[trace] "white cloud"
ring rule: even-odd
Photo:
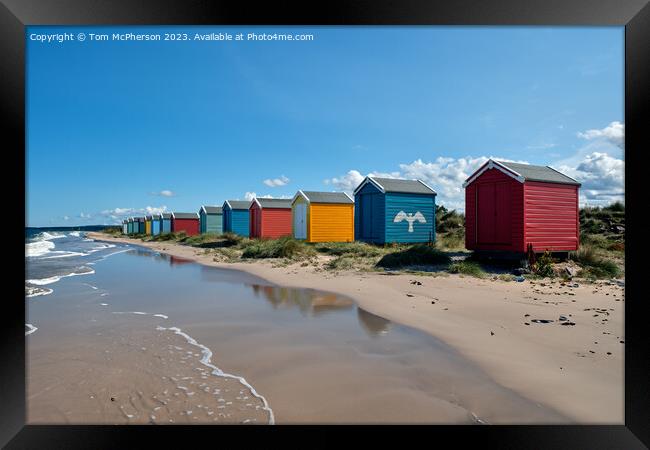
[[[625,132],[623,123],[616,121],[610,123],[607,127],[600,129],[592,129],[577,133],[578,137],[588,140],[605,140],[615,145],[620,148],[624,148],[624,136]]]
[[[147,206],[143,208],[116,208],[108,210],[104,210],[99,213],[102,216],[110,218],[115,220],[122,219],[129,216],[138,215],[146,215],[159,214],[167,211],[167,206],[164,205],[159,207]]]
[[[579,202],[583,205],[605,205],[618,200],[624,202],[624,170],[625,162],[621,159],[614,158],[606,153],[595,152],[586,156],[576,167],[564,166],[556,168],[571,177],[582,183],[580,191],[581,198]]]
[[[440,157],[432,162],[425,162],[419,159],[407,164],[399,164],[400,171],[390,172],[371,172],[366,175],[388,178],[420,179],[437,191],[437,203],[441,204],[450,209],[464,210],[464,191],[462,184],[470,175],[490,158],[484,156],[475,158],[468,157],[464,158],[448,158]],[[333,185],[338,189],[350,193],[362,182],[365,176],[357,170],[350,170],[345,175],[324,180],[325,185]],[[493,158],[501,160],[509,160],[506,158]]]
[[[166,197],[172,197],[176,195],[173,191],[169,190],[162,190],[158,192],[152,192],[151,195]]]
[[[285,199],[289,199],[293,197],[291,196],[284,195],[278,196],[274,196],[269,194],[259,195],[254,192],[246,192],[244,196],[244,200],[250,201],[254,198],[272,198]]]
[[[82,211],[79,215],[79,218],[84,219],[90,219],[91,217],[91,215],[90,214],[86,214],[83,212]]]
[[[366,175],[393,178],[420,179],[437,191],[437,203],[451,209],[464,210],[464,189],[462,185],[465,180],[489,159],[512,161],[511,159],[489,156],[478,157],[450,158],[440,157],[429,163],[419,159],[409,163],[399,164],[399,171],[387,173],[371,172]],[[580,205],[593,204],[608,204],[616,200],[622,200],[624,193],[624,161],[602,152],[592,152],[573,164],[567,165],[556,165],[557,169],[582,183]],[[324,180],[325,185],[332,185],[338,189],[350,193],[361,183],[365,176],[359,170],[350,170],[344,175]],[[513,162],[527,163],[527,161],[518,160]]]
[[[270,187],[275,187],[284,186],[289,183],[290,179],[283,175],[280,176],[282,177],[271,179],[267,179],[263,181],[264,184]]]
[[[324,180],[324,184],[328,185],[331,184],[340,190],[350,193],[352,193],[357,186],[362,182],[366,175],[361,175],[363,174],[356,170],[350,170],[344,175]],[[384,178],[398,178],[401,176],[399,172],[384,173],[380,172],[371,172],[367,174],[367,176],[372,176]]]
[[[63,216],[63,220],[67,221],[71,218],[70,217],[66,215],[67,216]]]

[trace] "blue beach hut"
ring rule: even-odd
[[[391,243],[422,243],[435,241],[435,202],[436,192],[421,180],[394,179],[373,177],[367,176],[354,191],[355,203],[355,240],[380,244]]]
[[[136,233],[139,234],[145,234],[146,230],[145,217],[138,217],[137,219],[136,217],[137,223],[137,228]]]
[[[202,206],[199,211],[199,222],[200,227],[199,230],[201,234],[208,233],[212,233],[221,234],[223,231],[223,216],[222,207],[218,206]]]
[[[151,234],[155,236],[160,234],[161,226],[159,215],[152,215],[151,226]]]
[[[250,201],[226,200],[222,206],[223,214],[223,232],[231,232],[245,237],[249,237],[249,211]]]
[[[165,233],[170,233],[171,231],[171,222],[172,214],[170,213],[162,213],[159,215],[160,227],[160,233],[164,234]]]
[[[129,234],[133,234],[133,218],[131,217],[127,219],[127,233]]]

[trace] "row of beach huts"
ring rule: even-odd
[[[201,206],[197,212],[174,212],[130,218],[123,221],[123,233],[155,235],[173,232],[184,232],[188,235],[231,232],[250,238],[274,238],[289,236],[309,242],[344,242],[361,241],[379,244],[394,243],[422,243],[435,241],[436,191],[421,180],[394,179],[368,176],[356,188],[352,196],[342,192],[320,192],[299,190],[292,199],[254,198],[250,201],[227,200],[220,206]],[[578,182],[550,167],[489,160],[464,182],[466,227],[465,246],[471,250],[526,252],[530,245],[536,253],[546,250],[560,252],[576,250],[579,244]]]

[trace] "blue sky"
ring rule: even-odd
[[[202,204],[222,204],[225,199],[245,199],[252,195],[291,196],[298,190],[351,190],[367,174],[423,179],[439,192],[438,202],[454,208],[463,208],[462,182],[489,156],[557,167],[582,182],[581,204],[603,204],[622,198],[624,157],[624,31],[622,27],[150,27],[29,27],[27,31],[27,222],[29,226],[104,224],[147,211],[197,211]],[[187,33],[190,41],[73,41],[44,43],[30,39],[31,34],[76,33]],[[246,41],[248,32],[313,34],[313,41]],[[244,41],[193,41],[194,33],[244,33]]]

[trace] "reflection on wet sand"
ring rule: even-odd
[[[191,263],[195,263],[192,260],[184,258],[169,255],[169,262],[171,266],[178,265],[182,265]]]
[[[388,320],[382,317],[371,313],[357,306],[357,315],[359,323],[361,326],[367,333],[370,337],[374,337],[387,334],[393,324]]]
[[[351,309],[355,303],[350,299],[332,294],[320,292],[308,289],[295,289],[273,286],[264,286],[252,284],[251,286],[256,296],[265,298],[275,309],[298,307],[299,311],[304,315],[309,316],[317,316],[326,312]]]

